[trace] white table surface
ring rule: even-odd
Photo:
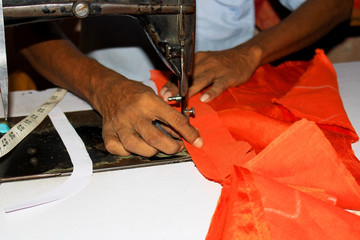
[[[221,186],[204,178],[197,170],[192,162],[174,164],[99,173],[94,173],[87,187],[77,194],[56,202],[20,211],[7,214],[3,212],[4,207],[22,200],[32,198],[50,190],[64,182],[65,177],[0,184],[0,240],[47,239],[123,239],[190,240],[204,239],[221,190]],[[360,62],[334,64],[338,75],[340,92],[349,117],[356,130],[360,133],[360,78]],[[33,110],[51,95],[52,89],[44,92],[27,91],[11,93],[11,99],[10,114],[14,116],[27,114]],[[59,105],[63,111],[82,110],[91,109],[88,105],[67,93],[66,99]],[[360,158],[360,144],[356,142],[353,146],[356,156]]]

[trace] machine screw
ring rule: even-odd
[[[184,114],[188,115],[190,117],[195,117],[195,110],[193,106],[191,109],[186,108],[184,111]]]
[[[178,95],[176,96],[170,97],[169,96],[168,101],[173,101],[180,102],[182,99],[182,97]]]
[[[73,12],[76,17],[80,18],[84,18],[88,16],[90,12],[90,8],[88,4],[88,3],[80,1],[76,2],[75,2],[73,6]]]

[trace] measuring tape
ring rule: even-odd
[[[30,133],[43,121],[48,114],[63,98],[68,90],[57,88],[53,93],[47,100],[32,113],[11,128],[0,140],[0,157],[2,157],[8,153]]]

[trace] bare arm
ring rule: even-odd
[[[89,102],[103,117],[103,137],[106,149],[113,154],[126,155],[133,153],[145,156],[152,156],[158,151],[170,154],[180,151],[183,147],[182,142],[169,137],[153,125],[153,121],[159,121],[165,125],[171,134],[182,137],[197,147],[201,147],[203,141],[195,128],[189,124],[186,118],[160,99],[150,88],[138,82],[129,79],[103,66],[96,61],[85,56],[64,36],[54,23],[49,23],[35,29],[21,28],[22,35],[35,38],[29,39],[30,43],[22,47],[21,52],[42,75],[58,86],[68,89]],[[33,34],[40,29],[43,34]]]
[[[264,31],[249,41],[248,44],[252,45],[259,48],[261,55],[259,65],[262,65],[278,59],[287,55],[293,53],[306,47],[318,40],[340,23],[350,18],[353,0],[308,0],[279,24],[270,29]]]

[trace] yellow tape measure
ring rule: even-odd
[[[47,100],[32,113],[11,128],[0,140],[0,157],[2,157],[8,153],[40,124],[45,118],[48,114],[63,98],[68,90],[57,88],[53,93]]]

